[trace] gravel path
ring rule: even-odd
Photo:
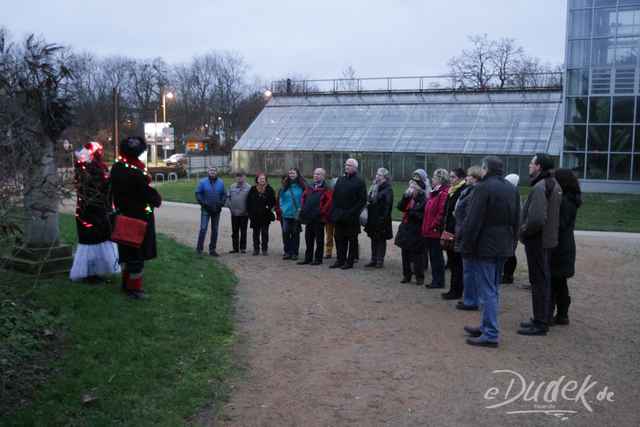
[[[483,426],[521,425],[640,426],[639,320],[640,304],[639,268],[640,234],[577,232],[578,254],[576,277],[570,280],[573,303],[570,310],[571,326],[555,326],[546,337],[526,337],[515,334],[519,323],[531,316],[531,294],[519,285],[527,281],[526,264],[522,246],[517,247],[518,265],[515,285],[502,285],[499,322],[501,332],[499,349],[476,348],[465,344],[464,325],[478,325],[480,313],[454,310],[455,301],[442,301],[439,291],[401,283],[400,251],[390,243],[384,270],[371,270],[364,267],[370,247],[365,234],[360,235],[363,262],[346,271],[329,269],[327,263],[321,266],[302,266],[281,259],[282,245],[279,223],[272,224],[269,257],[227,253],[231,248],[229,211],[225,208],[221,219],[217,259],[229,267],[238,278],[236,325],[241,340],[236,349],[238,360],[248,366],[245,375],[230,380],[234,390],[229,401],[223,404],[222,417],[205,411],[194,422],[199,425],[262,426]],[[156,211],[158,231],[195,248],[199,225],[199,206],[167,202]],[[550,381],[561,381],[554,401],[553,386],[545,396]],[[518,397],[524,390],[523,382],[532,389]]]

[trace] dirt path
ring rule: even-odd
[[[558,425],[601,426],[605,425],[632,426],[640,425],[640,375],[639,371],[640,311],[640,236],[631,234],[578,233],[577,275],[569,281],[573,300],[570,326],[555,326],[546,337],[524,337],[516,334],[517,325],[531,315],[531,294],[519,286],[527,281],[525,255],[519,246],[516,285],[502,286],[499,318],[500,346],[497,350],[467,346],[463,325],[477,326],[481,313],[454,310],[455,302],[441,300],[439,290],[430,290],[410,284],[401,284],[400,251],[390,243],[384,269],[370,271],[360,261],[353,270],[329,270],[327,263],[319,267],[303,266],[281,259],[282,245],[279,223],[272,224],[269,257],[226,253],[231,249],[229,211],[223,210],[218,243],[219,259],[237,274],[237,329],[242,339],[237,349],[239,359],[248,366],[244,376],[231,380],[235,391],[222,411],[230,420],[218,420],[208,412],[197,419],[198,425],[265,426],[498,426],[512,424],[523,426]],[[194,247],[199,225],[199,206],[166,202],[157,212],[158,231]],[[555,401],[545,401],[545,392],[550,381],[561,381]],[[519,374],[532,391],[497,408],[487,408],[517,396],[523,387]],[[362,258],[366,262],[370,250],[367,237],[361,234]],[[581,400],[579,389],[587,388]],[[531,400],[542,383],[536,400]],[[551,389],[546,400],[552,400]]]

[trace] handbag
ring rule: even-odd
[[[454,244],[455,236],[454,234],[444,230],[440,238],[440,245],[443,249],[448,251],[452,249]]]
[[[291,186],[289,189],[291,193],[291,195],[294,205],[296,209],[296,213],[294,217],[295,221],[301,224],[306,224],[306,220],[302,212],[302,207],[298,208],[297,203],[296,201]]]
[[[455,235],[454,234],[447,231],[446,230],[446,226],[447,214],[445,211],[445,217],[444,215],[445,220],[443,228],[443,231],[440,237],[440,246],[445,250],[449,251],[453,249],[455,239]]]
[[[141,247],[143,242],[147,226],[147,222],[122,215],[117,215],[110,240],[118,244],[137,249]]]
[[[366,227],[368,219],[368,210],[366,207],[360,212],[359,219],[360,226],[365,227]]]

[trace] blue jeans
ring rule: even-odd
[[[464,299],[463,304],[470,307],[478,307],[480,304],[476,274],[475,264],[472,258],[462,258],[463,267]]]
[[[205,238],[207,231],[209,220],[211,221],[211,238],[209,246],[209,253],[215,251],[217,243],[219,221],[220,217],[220,212],[215,213],[211,213],[201,210],[201,221],[200,230],[197,243],[196,250],[198,252],[202,252]]]
[[[477,283],[479,294],[480,302],[482,306],[482,321],[478,328],[482,331],[482,338],[488,341],[494,342],[498,342],[499,330],[497,326],[497,322],[499,301],[499,289],[503,272],[507,257],[492,257],[490,258],[472,258],[475,265]]]
[[[299,223],[292,218],[284,218],[282,223],[283,227],[282,232],[283,232],[284,254],[293,256],[297,257],[299,252],[300,238],[301,227]]]

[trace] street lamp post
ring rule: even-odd
[[[163,100],[162,104],[163,112],[163,126],[166,125],[166,98],[172,99],[173,97],[173,93],[169,92],[167,93],[163,93]],[[165,145],[163,140],[164,159],[166,159],[167,155]],[[158,144],[157,143],[157,139],[156,140],[156,144]],[[156,145],[156,150],[158,146]]]

